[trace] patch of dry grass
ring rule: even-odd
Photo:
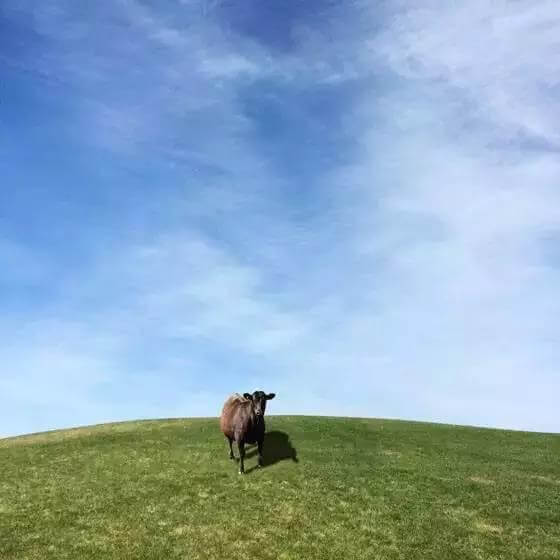
[[[470,475],[469,480],[476,483],[484,485],[491,485],[495,484],[495,481],[491,479],[481,476],[471,476]]]
[[[476,529],[484,533],[494,533],[499,534],[503,532],[502,527],[489,523],[485,521],[476,521],[474,525],[475,525]]]

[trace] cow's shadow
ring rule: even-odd
[[[288,433],[277,431],[266,432],[263,447],[263,467],[271,466],[281,461],[290,460],[296,463],[298,462],[297,451],[292,445]],[[256,445],[253,449],[246,453],[246,459],[256,456],[258,452]],[[255,467],[249,469],[252,471]]]

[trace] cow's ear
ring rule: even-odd
[[[267,395],[266,394],[266,399],[269,400],[273,399],[275,397],[275,393],[271,393]]]
[[[252,400],[252,395],[248,393],[244,393],[243,396],[245,399]]]

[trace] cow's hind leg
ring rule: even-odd
[[[232,443],[233,441],[231,437],[226,436],[229,444],[229,457],[232,461],[234,458]]]
[[[245,472],[244,466],[245,450],[245,444],[243,440],[237,442],[238,444],[240,459],[239,474],[244,474]]]

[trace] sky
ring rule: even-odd
[[[118,420],[218,415],[226,395],[258,389],[277,393],[268,414],[311,414],[395,418],[541,431],[560,431],[560,4],[556,1],[341,1],[123,0],[98,2],[1,0],[0,15],[0,436]]]

